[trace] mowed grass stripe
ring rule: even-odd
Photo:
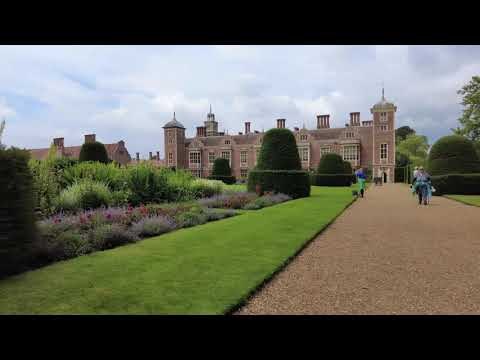
[[[5,314],[223,314],[248,296],[250,292],[268,278],[290,257],[321,230],[353,200],[350,188],[326,188],[312,187],[312,196],[256,211],[247,212],[239,216],[199,226],[144,240],[138,243],[73,259],[0,281],[0,313]]]
[[[463,203],[469,205],[480,207],[480,195],[443,195],[447,198]]]

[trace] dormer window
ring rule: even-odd
[[[354,136],[354,132],[349,131],[345,133],[345,137],[348,138],[353,138]]]
[[[225,140],[224,144],[225,142],[225,145],[230,145],[230,140]]]
[[[304,134],[302,135],[300,135],[300,140],[303,141],[307,141],[308,137],[308,135]]]
[[[381,112],[380,115],[380,121],[385,122],[387,121],[387,112]]]

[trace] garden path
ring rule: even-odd
[[[304,249],[293,261],[246,304],[236,314],[480,314],[480,208],[467,205],[441,197],[433,197],[430,206],[420,206],[410,193],[410,189],[402,184],[389,184],[379,187],[371,186],[364,199],[359,199],[353,204],[330,226]]]

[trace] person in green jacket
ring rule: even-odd
[[[359,192],[362,198],[364,197],[365,186],[366,176],[364,172],[363,173],[363,168],[359,168],[356,172],[355,174],[357,178],[357,182],[359,187]]]

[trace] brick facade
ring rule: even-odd
[[[359,112],[350,113],[350,122],[343,128],[330,128],[330,115],[317,115],[317,129],[301,129],[295,128],[293,132],[296,138],[303,169],[316,169],[323,153],[334,152],[340,154],[346,160],[350,161],[353,168],[362,167],[372,169],[374,176],[382,177],[386,182],[394,182],[395,160],[395,113],[397,109],[395,105],[386,101],[382,94],[382,99],[371,108],[373,119],[365,121],[361,119]],[[185,138],[185,127],[174,118],[164,126],[165,154],[165,166],[191,170],[196,176],[205,177],[210,176],[214,158],[229,157],[233,175],[239,179],[246,179],[249,170],[255,167],[264,132],[250,131],[250,122],[245,122],[245,132],[237,135],[227,135],[218,132],[218,125],[213,114],[210,109],[205,126],[198,126],[195,138]],[[286,119],[278,119],[276,123],[277,127],[282,128],[286,127]]]

